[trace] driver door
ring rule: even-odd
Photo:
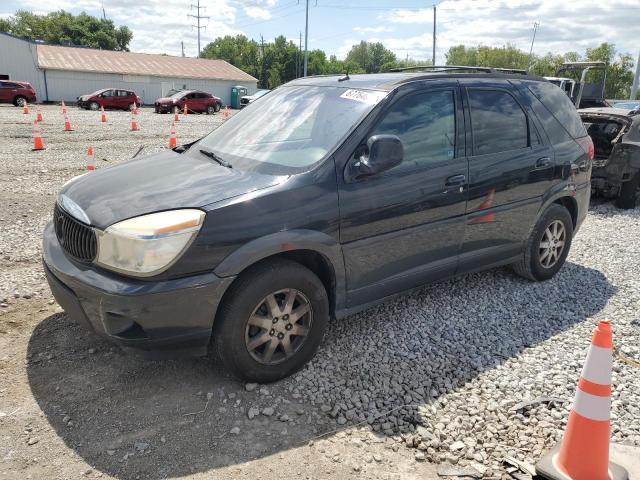
[[[455,273],[465,228],[464,215],[466,209],[468,164],[465,154],[465,136],[463,110],[457,82],[443,82],[406,86],[382,113],[345,164],[347,169],[356,160],[368,138],[376,134],[394,134],[401,140],[404,150],[403,163],[389,170],[372,176],[351,181],[341,171],[340,202],[341,220],[340,235],[347,272],[347,301],[349,306],[360,305]]]

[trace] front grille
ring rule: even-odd
[[[242,98],[240,101],[241,104],[247,104],[249,103],[249,99]]]
[[[58,241],[65,251],[78,260],[86,262],[90,262],[95,259],[97,252],[97,242],[95,232],[87,225],[77,220],[56,204],[54,208],[53,220]]]

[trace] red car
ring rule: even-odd
[[[182,112],[186,103],[189,112],[198,112],[212,114],[219,111],[222,107],[222,103],[221,99],[205,92],[194,90],[183,90],[177,92],[170,96],[157,99],[155,103],[155,109],[156,113],[166,113],[173,112],[176,107]]]
[[[105,109],[116,109],[131,110],[135,104],[139,106],[142,102],[140,98],[133,91],[109,88],[96,91],[96,92],[78,97],[77,101],[77,105],[82,108],[93,110],[98,110],[101,106]]]
[[[4,80],[0,80],[0,103],[11,103],[17,106],[23,106],[25,102],[32,103],[36,103],[36,92],[30,84],[26,82]]]

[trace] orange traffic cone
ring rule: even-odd
[[[137,121],[133,110],[131,113],[131,131],[138,131],[139,129]]]
[[[33,125],[33,138],[34,144],[33,151],[44,150],[43,140],[42,140],[40,128],[37,120],[34,120]]]
[[[486,210],[492,207],[493,202],[495,195],[495,189],[491,189],[485,196],[485,198],[481,204],[474,211],[479,211]],[[488,214],[473,218],[470,223],[474,224],[481,223],[487,223],[495,221],[495,216],[492,212]]]
[[[65,112],[64,119],[65,117],[64,126],[64,131],[73,131],[73,129],[71,127],[71,125],[68,117],[66,113]]]
[[[169,140],[168,147],[169,149],[173,149],[177,147],[176,133],[175,130],[175,123],[172,123],[171,127]]]
[[[224,119],[228,119],[230,115],[230,111],[228,106],[226,106],[223,112],[223,115]]]
[[[28,104],[25,100],[23,107],[23,114],[28,114],[30,113],[28,105]]]
[[[102,105],[100,109],[101,113],[101,121],[102,123],[106,123],[107,121],[106,112],[105,114],[104,108]]]
[[[96,165],[94,153],[92,147],[88,147],[85,158],[86,168],[87,171],[92,171],[96,169]]]
[[[602,319],[593,331],[592,342],[581,374],[564,436],[559,448],[555,448],[541,459],[536,466],[536,472],[543,478],[554,480],[628,480],[628,472],[622,467],[609,461],[611,391],[612,357],[612,334],[610,322]]]
[[[188,113],[188,109],[186,101],[184,105],[183,115],[187,115]]]
[[[179,108],[176,106],[174,109],[174,122],[178,122],[180,121],[179,114]]]
[[[41,122],[43,121],[43,117],[41,111],[38,106],[36,113],[37,111],[36,117],[36,121]]]
[[[67,114],[67,108],[65,103],[63,99],[61,103],[62,111],[63,114]]]
[[[135,103],[134,101],[133,106],[132,113],[136,115],[138,114],[138,109],[136,101]]]

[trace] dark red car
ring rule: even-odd
[[[173,112],[176,107],[182,112],[186,103],[189,112],[198,112],[212,114],[219,111],[222,107],[222,103],[221,99],[205,92],[194,90],[183,90],[177,92],[170,96],[157,99],[155,103],[155,109],[156,113],[164,113]]]
[[[0,103],[11,103],[17,106],[23,106],[25,102],[32,103],[36,103],[36,93],[33,87],[29,83],[25,82],[5,80],[0,80]]]
[[[82,108],[93,110],[98,110],[101,106],[105,109],[116,109],[131,110],[135,104],[139,106],[142,102],[140,97],[136,95],[134,91],[119,89],[109,88],[96,91],[87,95],[80,96],[77,100],[77,105]]]

